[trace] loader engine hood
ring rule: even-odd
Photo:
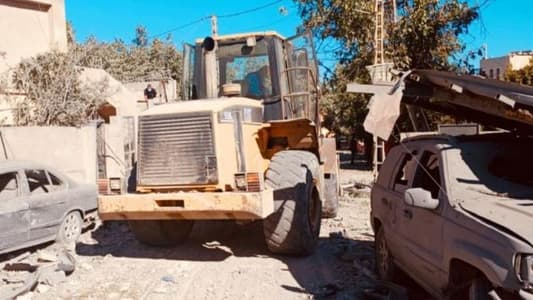
[[[223,98],[182,101],[171,104],[157,105],[145,111],[139,115],[142,119],[143,116],[149,116],[165,114],[180,113],[189,113],[210,111],[213,112],[220,112],[233,107],[250,107],[262,109],[261,101],[242,97],[221,97]]]
[[[243,129],[251,124],[255,127],[262,126],[263,112],[261,102],[245,98],[235,97],[204,100],[183,101],[178,103],[155,106],[141,114],[138,121],[138,135],[137,190],[148,189],[161,189],[177,187],[203,188],[220,190],[224,185],[231,184],[230,178],[245,163],[237,164],[236,161],[242,162],[245,156],[242,144]],[[248,132],[247,136],[253,136]]]

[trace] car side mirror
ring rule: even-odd
[[[407,189],[404,193],[404,201],[407,205],[421,208],[430,209],[436,209],[439,204],[439,200],[432,198],[431,192],[428,191],[422,188],[413,188]]]

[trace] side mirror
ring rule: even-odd
[[[439,204],[439,200],[433,198],[430,192],[424,189],[420,188],[413,188],[407,189],[404,193],[404,201],[407,205],[421,208],[430,209],[436,209]]]

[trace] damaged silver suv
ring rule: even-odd
[[[455,137],[443,136],[427,136],[408,139],[390,150],[371,193],[371,219],[376,238],[376,265],[379,276],[386,280],[394,280],[399,268],[411,277],[437,299],[533,299],[533,140],[504,134]]]

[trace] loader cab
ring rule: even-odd
[[[238,96],[257,100],[263,102],[263,122],[303,118],[313,121],[318,120],[318,103],[319,97],[316,58],[314,53],[311,35],[307,33],[286,39],[274,32],[263,32],[213,37],[209,37],[196,41],[195,45],[185,45],[184,54],[183,99],[190,100],[212,98],[218,98],[222,101],[229,96]]]

